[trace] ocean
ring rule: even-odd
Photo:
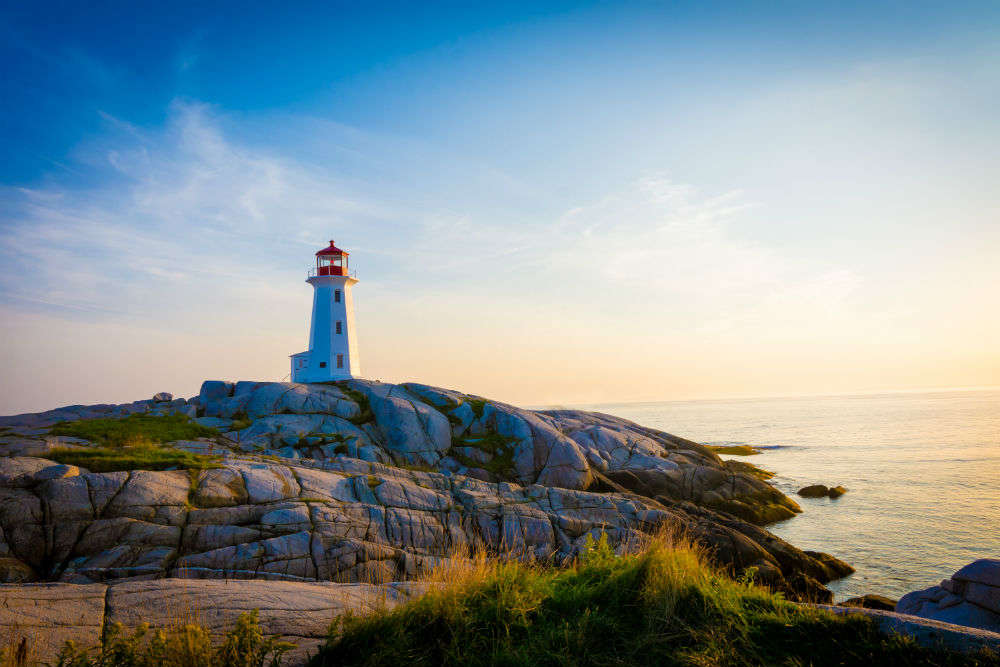
[[[772,483],[799,503],[804,511],[795,518],[769,526],[769,530],[801,549],[829,552],[854,566],[857,573],[828,585],[838,600],[870,592],[895,597],[939,583],[969,561],[985,557],[1000,558],[1000,390],[970,390],[845,396],[687,401],[573,406],[616,415],[708,445],[748,444],[762,448],[763,454],[739,458],[776,473]],[[800,498],[794,491],[815,483],[846,486],[848,493],[837,500]]]

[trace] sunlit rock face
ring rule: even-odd
[[[414,384],[398,385],[352,380],[322,385],[205,382],[199,397],[113,406],[79,406],[0,420],[0,520],[0,578],[9,581],[54,580],[81,583],[167,578],[379,582],[411,579],[446,559],[482,550],[503,558],[559,561],[574,557],[587,539],[605,533],[619,552],[634,551],[646,539],[665,530],[682,532],[709,547],[717,561],[737,572],[753,567],[757,578],[798,597],[830,598],[822,584],[851,570],[830,556],[802,552],[754,524],[791,516],[799,507],[765,482],[723,463],[714,453],[696,443],[607,415],[578,411],[531,411],[453,391]],[[91,446],[84,441],[48,436],[47,429],[62,419],[119,418],[135,413],[182,414],[221,431],[219,437],[170,443],[175,448],[221,456],[219,467],[195,472],[174,470],[95,473],[44,458],[54,445]]]

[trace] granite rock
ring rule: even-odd
[[[950,623],[980,628],[1000,633],[1000,559],[980,559],[961,568],[949,579],[942,581],[940,585],[909,593],[901,598],[896,606],[896,611]]]

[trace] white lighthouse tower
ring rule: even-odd
[[[314,288],[314,294],[308,351],[291,355],[291,377],[293,382],[309,383],[345,379],[361,376],[351,289],[358,281],[348,270],[348,253],[336,247],[332,239],[329,246],[316,253],[316,266],[310,270],[307,280]]]

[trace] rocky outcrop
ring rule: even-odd
[[[817,498],[828,497],[832,499],[838,498],[846,493],[847,489],[842,486],[828,487],[821,484],[817,484],[804,487],[798,490],[797,494],[803,497],[810,498]]]
[[[25,637],[30,659],[44,663],[54,662],[58,652],[67,641],[73,641],[79,648],[98,646],[102,630],[118,622],[129,629],[146,622],[155,628],[171,628],[187,622],[205,627],[216,640],[231,629],[240,615],[255,609],[259,610],[261,630],[297,646],[284,660],[285,665],[303,665],[310,654],[315,654],[325,639],[333,618],[347,612],[364,613],[376,608],[391,608],[426,590],[424,584],[404,583],[382,585],[284,582],[210,581],[166,579],[162,580],[81,585],[63,584],[0,585],[0,631],[9,645],[17,646]]]
[[[44,413],[0,418],[0,493],[0,576],[6,581],[57,581],[86,583],[158,578],[261,579],[276,581],[391,581],[408,579],[456,553],[480,549],[505,558],[559,560],[573,557],[587,538],[605,532],[619,551],[635,549],[642,540],[661,530],[681,531],[710,548],[717,561],[737,573],[752,570],[756,578],[798,598],[828,600],[831,594],[821,585],[852,570],[831,556],[800,551],[756,525],[793,516],[799,507],[760,477],[722,462],[715,453],[696,443],[613,416],[572,410],[533,411],[420,384],[395,385],[356,380],[332,384],[205,382],[198,397],[118,405],[72,406]],[[173,447],[222,457],[220,467],[199,472],[139,470],[97,474],[44,459],[53,446],[88,446],[87,442],[50,436],[46,430],[61,419],[122,418],[134,413],[183,414],[220,431],[218,438],[170,443]]]
[[[35,458],[0,458],[0,477],[14,480],[0,490],[0,520],[8,581],[44,580],[83,583],[156,578],[259,579],[289,581],[387,582],[411,579],[453,555],[482,549],[498,557],[558,561],[574,557],[587,538],[605,533],[619,552],[634,550],[649,536],[663,530],[682,532],[710,548],[719,562],[738,572],[753,568],[760,580],[802,598],[829,599],[821,584],[843,574],[827,566],[832,557],[803,552],[755,525],[684,501],[658,501],[627,493],[600,493],[541,486],[486,482],[463,476],[407,470],[343,457],[319,464],[296,460],[284,463],[232,454],[220,467],[201,471],[144,471],[93,473]]]
[[[0,424],[44,438],[44,429],[59,421],[105,417],[119,418],[142,411],[154,414],[180,413],[199,418],[200,423],[224,431],[226,439],[242,452],[300,459],[326,460],[344,456],[391,465],[431,468],[493,482],[504,481],[583,490],[592,486],[599,472],[628,490],[652,498],[658,496],[695,502],[761,524],[789,518],[800,510],[796,503],[758,477],[724,464],[715,453],[702,445],[610,415],[571,410],[531,411],[457,392],[412,383],[399,385],[353,380],[335,384],[310,384],[208,381],[197,398],[139,402],[122,405],[71,406],[43,413],[0,418]],[[8,452],[43,456],[45,448],[36,442],[33,449],[22,440],[21,449]]]
[[[949,579],[942,581],[940,585],[909,593],[901,598],[896,606],[896,612],[914,615],[935,620],[1000,632],[1000,559],[979,559],[960,569]]]

